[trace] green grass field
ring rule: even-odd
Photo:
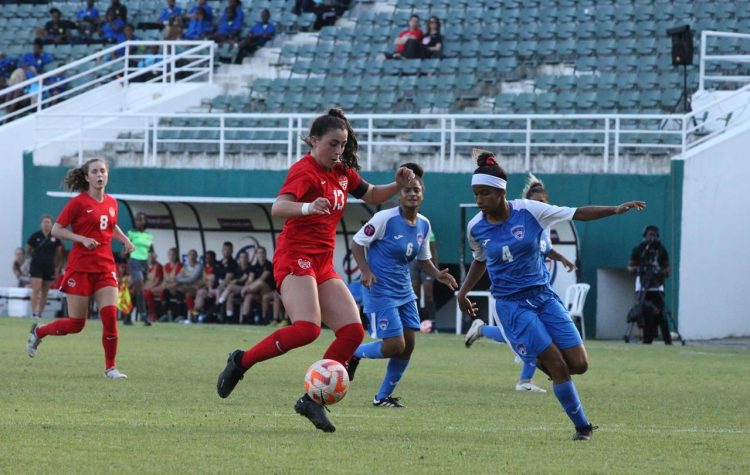
[[[575,379],[589,418],[599,427],[591,442],[572,442],[572,426],[552,394],[516,394],[513,384],[520,369],[506,347],[482,339],[468,351],[459,337],[445,334],[419,336],[414,358],[397,392],[408,406],[404,409],[372,408],[371,401],[384,371],[385,361],[363,361],[345,400],[331,409],[337,433],[323,434],[292,410],[293,402],[302,393],[304,372],[312,361],[319,359],[333,335],[326,330],[315,344],[254,367],[226,401],[215,394],[216,378],[230,350],[247,347],[269,332],[270,328],[163,324],[149,328],[138,326],[120,328],[119,368],[130,376],[127,381],[104,380],[99,321],[90,321],[81,335],[46,338],[34,360],[25,355],[24,346],[30,321],[0,317],[0,473],[313,473],[498,473],[509,472],[750,473],[750,350],[695,346],[678,347],[627,345],[621,342],[589,342],[591,369]],[[550,383],[537,374],[536,382],[550,390]]]

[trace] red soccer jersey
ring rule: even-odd
[[[87,192],[83,192],[69,201],[57,219],[58,223],[64,227],[71,226],[73,233],[96,240],[101,245],[94,249],[88,249],[78,242],[74,244],[68,259],[68,269],[77,272],[115,272],[116,268],[111,246],[113,229],[117,223],[117,204],[115,199],[105,194],[101,203],[92,198]]]
[[[330,215],[311,215],[287,219],[277,241],[277,250],[298,251],[313,254],[333,251],[335,247],[336,230],[347,201],[347,193],[357,191],[363,181],[357,172],[341,164],[336,164],[329,172],[320,166],[311,155],[307,154],[291,167],[279,194],[291,194],[297,202],[309,203],[320,197],[328,198],[330,205]]]

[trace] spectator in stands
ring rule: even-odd
[[[115,17],[120,19],[123,23],[123,24],[127,23],[127,7],[121,4],[119,0],[111,0],[111,4],[106,13],[108,17],[110,12],[114,14]]]
[[[252,269],[247,251],[242,251],[238,254],[237,269],[231,280],[228,280],[226,287],[217,301],[217,304],[226,306],[225,311],[226,317],[230,318],[234,316],[234,307],[233,300],[235,296],[240,294],[245,284],[252,274]]]
[[[211,6],[206,3],[206,0],[197,0],[195,5],[188,10],[188,18],[192,20],[197,18],[199,9],[202,9],[204,14],[204,19],[209,22],[213,23],[213,12]]]
[[[114,14],[114,13],[111,9],[106,12],[106,21],[100,25],[100,35],[103,40],[108,43],[117,43],[121,42],[124,35],[125,22]]]
[[[187,259],[175,280],[178,284],[177,289],[178,293],[184,297],[188,308],[188,318],[193,309],[193,300],[197,291],[203,285],[203,274],[204,266],[198,259],[198,255],[196,250],[192,249],[188,251]],[[190,322],[190,317],[187,321]]]
[[[213,38],[218,43],[228,42],[234,44],[238,43],[240,37],[244,26],[244,15],[239,0],[229,0],[229,4],[225,10],[219,22],[217,31]]]
[[[18,59],[13,57],[7,57],[4,53],[0,52],[0,77],[9,78],[13,71],[17,69],[18,65]]]
[[[13,272],[17,280],[17,287],[26,288],[30,287],[31,283],[30,266],[30,260],[27,259],[22,248],[18,247],[15,251],[13,266]]]
[[[249,317],[253,300],[261,303],[261,309],[260,314],[256,313],[253,319],[254,323],[259,324],[264,320],[267,313],[269,300],[263,305],[263,296],[274,291],[275,287],[273,272],[273,264],[267,259],[266,248],[260,247],[256,250],[255,261],[251,266],[252,270],[252,274],[242,290],[243,301],[242,312],[243,312],[242,321]]]
[[[276,27],[270,20],[271,17],[269,9],[263,9],[261,13],[260,21],[256,22],[250,29],[244,40],[239,43],[240,48],[235,60],[235,64],[241,64],[245,56],[253,54],[259,48],[271,41],[276,33]]]
[[[38,38],[34,41],[32,52],[27,53],[22,56],[19,61],[19,67],[29,66],[33,66],[33,74],[31,77],[44,72],[46,65],[54,61],[54,57],[50,54],[43,51],[44,42]],[[27,73],[27,80],[29,77],[29,73]]]
[[[211,21],[206,18],[206,11],[202,8],[198,7],[193,18],[189,23],[187,28],[183,34],[183,38],[190,40],[200,40],[208,38],[211,35],[213,28]]]
[[[57,8],[52,8],[49,12],[51,16],[51,20],[46,23],[44,28],[37,31],[36,36],[41,39],[46,44],[62,44],[71,42],[70,31],[75,29],[76,25],[72,22],[61,18],[61,11]]]
[[[142,57],[137,61],[136,66],[139,69],[144,69],[159,63],[162,59],[159,53],[159,46],[155,45],[146,46],[143,51]],[[161,75],[161,68],[157,68],[148,72],[140,72],[132,77],[131,81],[136,82],[146,82]]]
[[[431,16],[428,21],[428,34],[424,36],[422,40],[423,52],[423,58],[438,58],[442,57],[443,39],[441,33],[441,21],[435,16]]]
[[[335,0],[314,0],[313,12],[316,16],[316,21],[314,22],[313,27],[316,31],[326,26],[331,26],[335,24],[338,14]]]
[[[68,88],[70,83],[66,82],[66,77],[63,70],[58,70],[56,74],[45,79],[45,83],[48,87],[47,92],[48,97],[54,97],[59,96],[65,92]],[[59,103],[63,98],[57,98],[47,104],[52,105]]]
[[[122,43],[126,41],[134,41],[138,40],[134,33],[134,26],[131,24],[127,24],[123,29],[122,35],[118,37],[118,43]],[[120,48],[114,52],[114,57],[121,57],[125,55],[125,48]],[[137,55],[138,48],[130,46],[130,55]],[[135,60],[132,62],[135,63]]]
[[[162,11],[157,20],[157,22],[163,24],[165,27],[168,26],[171,20],[176,17],[180,17],[184,14],[182,8],[175,5],[175,0],[167,0],[167,5]]]
[[[414,59],[422,57],[422,40],[424,35],[420,28],[420,19],[418,15],[412,15],[409,20],[407,29],[401,32],[394,41],[395,47],[395,53],[390,57],[397,59]]]
[[[174,318],[174,314],[170,304],[171,297],[175,294],[178,285],[176,278],[180,273],[183,266],[179,259],[179,254],[176,248],[170,248],[168,251],[168,261],[163,267],[163,280],[161,284],[151,289],[144,292],[149,310],[152,314],[160,315],[159,321],[172,321]],[[158,299],[160,303],[160,308],[156,307],[155,299]]]
[[[88,41],[92,39],[94,32],[98,31],[99,24],[101,20],[99,10],[94,5],[94,0],[86,0],[86,6],[82,8],[77,12],[76,17],[79,34],[82,38]]]
[[[164,40],[170,41],[174,41],[179,40],[183,38],[184,22],[183,18],[179,16],[172,18],[167,25],[164,30]]]
[[[143,285],[143,290],[148,310],[148,315],[144,322],[152,322],[156,320],[156,312],[154,311],[153,298],[153,294],[154,290],[160,287],[164,280],[164,270],[162,265],[158,262],[155,250],[151,248],[148,254],[148,263],[146,275]]]
[[[299,15],[302,13],[309,13],[314,11],[315,3],[313,0],[295,0],[295,5],[292,10],[295,15]]]
[[[185,303],[188,303],[189,322],[184,323],[204,323],[206,318],[207,300],[217,298],[218,279],[216,275],[217,265],[216,256],[215,252],[208,250],[204,256],[204,260],[202,280],[202,284],[196,289],[194,302],[191,309],[188,299]]]

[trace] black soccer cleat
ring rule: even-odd
[[[573,437],[573,440],[591,440],[593,430],[598,429],[598,426],[594,426],[590,424],[586,426],[576,428],[576,432]]]
[[[298,399],[294,406],[295,412],[305,417],[312,422],[315,427],[325,432],[335,432],[335,427],[328,419],[325,413],[326,409],[321,405],[312,400],[306,393],[305,395]]]
[[[242,380],[247,369],[243,368],[241,364],[241,359],[244,352],[238,349],[230,354],[225,368],[220,374],[217,383],[217,393],[222,398],[226,398],[229,396],[240,380]]]
[[[379,400],[374,397],[373,404],[374,407],[382,407],[403,408],[407,407],[402,403],[400,402],[400,398],[391,396],[389,396]]]
[[[349,381],[353,381],[356,371],[361,359],[355,356],[351,356],[353,357],[348,361],[346,366],[347,372],[349,379]]]

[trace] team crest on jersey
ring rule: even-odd
[[[388,328],[388,320],[386,319],[382,319],[378,321],[378,325],[379,329],[384,331],[385,330]]]
[[[304,259],[300,258],[297,262],[299,267],[303,269],[309,269],[311,266],[311,264],[309,260]]]
[[[525,232],[525,228],[523,225],[519,225],[512,228],[511,231],[512,234],[516,239],[521,240],[524,238]]]
[[[418,233],[416,238],[417,240],[417,244],[420,245],[422,244],[424,237],[422,233]]]
[[[74,279],[70,278],[69,280],[68,278],[67,284],[69,287],[74,288],[76,285],[76,281]]]
[[[364,234],[369,237],[373,236],[375,232],[375,227],[371,224],[369,224],[365,226],[364,230]]]
[[[110,207],[109,209],[109,213],[111,217],[114,217],[115,215],[115,211],[113,207]]]
[[[521,356],[525,356],[527,353],[527,351],[525,347],[522,343],[520,343],[516,345],[516,350],[517,354]]]
[[[342,190],[346,191],[348,186],[348,178],[344,177],[340,177],[339,180],[339,184]]]

